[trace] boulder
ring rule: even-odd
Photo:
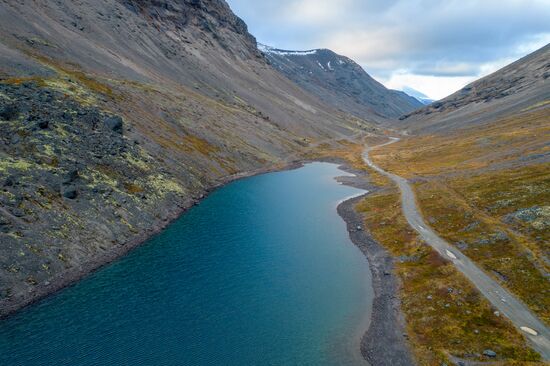
[[[49,121],[47,120],[40,120],[38,123],[38,127],[41,129],[47,129],[49,126]]]
[[[495,358],[497,355],[495,351],[494,353],[494,351],[490,349],[487,349],[483,351],[483,355],[491,358]]]
[[[0,119],[4,120],[9,121],[13,120],[17,118],[20,112],[19,109],[16,104],[11,104],[0,107]]]
[[[67,188],[63,190],[63,197],[70,199],[76,199],[78,196],[78,192],[76,188],[71,186],[72,187],[67,187]]]
[[[117,116],[113,116],[111,117],[107,117],[104,121],[105,126],[110,130],[114,132],[122,134],[123,128],[123,121],[121,117]]]
[[[63,184],[69,184],[75,181],[79,177],[79,173],[77,169],[72,169],[66,174],[65,175],[63,179]]]
[[[25,216],[25,212],[22,210],[18,208],[12,208],[11,211],[12,215],[18,218],[24,217]]]
[[[14,186],[16,182],[15,177],[11,176],[8,176],[5,180],[3,185],[6,187],[9,187]]]
[[[101,116],[98,111],[94,110],[84,111],[86,110],[79,110],[77,113],[80,118],[79,119],[85,124],[89,127],[93,129],[96,129],[100,123],[101,120]]]

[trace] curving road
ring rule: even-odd
[[[403,212],[409,224],[419,233],[423,240],[445,258],[449,259],[478,289],[492,304],[496,308],[513,323],[530,342],[533,348],[541,355],[544,360],[550,361],[550,329],[521,302],[479,268],[467,257],[457,249],[441,238],[425,223],[418,209],[413,191],[407,180],[399,176],[385,171],[373,163],[369,157],[369,153],[372,149],[397,142],[399,138],[392,138],[390,142],[366,149],[363,158],[370,167],[389,178],[397,184],[401,192]]]

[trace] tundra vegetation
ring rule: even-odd
[[[445,363],[497,361],[501,364],[512,365],[540,364],[540,356],[527,345],[524,338],[479,292],[454,266],[423,242],[407,223],[401,211],[400,195],[396,186],[386,178],[364,164],[362,157],[365,146],[360,143],[345,143],[343,148],[323,146],[311,153],[312,157],[323,158],[338,156],[355,169],[365,171],[374,189],[355,208],[365,216],[365,225],[372,237],[387,249],[394,258],[396,275],[400,282],[399,296],[407,327],[407,337],[419,365],[437,365]],[[416,137],[396,144],[396,150],[392,145],[370,152],[385,168],[392,163],[401,169],[398,173],[404,174],[404,163],[394,163],[394,158],[398,156],[399,146],[412,144],[429,151],[423,140],[429,137]],[[439,207],[454,203],[447,192],[436,197],[421,185],[427,183],[417,183],[415,187],[424,216],[429,207]],[[437,226],[439,222],[446,222],[441,228],[454,227],[453,220],[446,209],[441,215],[435,213],[426,216],[432,226],[442,234]],[[368,146],[378,145],[388,140],[383,135],[368,137],[365,141]],[[538,207],[544,199],[536,194],[541,190],[531,188],[530,203]],[[476,217],[467,215],[471,220],[461,223],[460,230],[470,226],[466,233],[474,231],[478,226],[472,224]],[[530,305],[537,301],[544,303],[548,296],[536,296]],[[433,153],[433,160],[440,159],[446,155]],[[492,238],[496,242],[504,238],[500,234]],[[510,190],[515,190],[508,181],[504,184]],[[528,179],[516,185],[530,184]],[[548,281],[540,279],[539,287]],[[516,212],[521,209],[510,208],[510,212]],[[406,169],[414,169],[414,164],[410,164]],[[447,146],[453,146],[451,137]],[[425,163],[432,170],[433,164]],[[496,193],[499,187],[491,187]],[[488,185],[477,185],[478,189]],[[388,135],[394,131],[386,131]],[[441,165],[447,164],[442,160]],[[464,231],[453,230],[460,233]]]

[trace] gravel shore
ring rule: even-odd
[[[400,301],[397,295],[399,287],[399,281],[393,273],[393,260],[390,254],[364,230],[364,221],[362,215],[355,210],[356,205],[363,197],[356,197],[341,203],[338,207],[338,213],[346,223],[351,240],[363,253],[367,257],[372,275],[372,284],[374,295],[372,312],[368,328],[361,341],[361,350],[362,354],[369,364],[375,366],[384,366],[415,365],[414,360],[410,351],[405,330],[405,322],[400,307]],[[361,176],[361,172],[344,169],[358,176],[339,179],[345,184],[372,191],[373,187],[368,187],[366,178]]]

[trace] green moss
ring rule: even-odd
[[[143,171],[146,172],[150,171],[151,169],[146,161],[143,161],[147,158],[146,157],[145,153],[140,149],[140,154],[142,158],[143,156],[143,160],[139,159],[135,157],[131,154],[126,152],[122,157],[129,163]]]
[[[35,164],[23,159],[3,158],[0,162],[0,170],[1,172],[5,172],[11,169],[16,170],[26,171],[35,166]]]
[[[164,195],[171,192],[171,193],[184,194],[185,190],[177,181],[168,178],[161,174],[157,174],[159,175],[149,176],[147,179],[146,183],[148,187],[155,192],[159,194]]]
[[[70,96],[77,101],[82,104],[88,106],[97,105],[98,102],[96,97],[87,89],[81,85],[75,82],[68,78],[59,77],[61,78],[49,79],[44,81],[45,85],[51,89],[62,93]]]

